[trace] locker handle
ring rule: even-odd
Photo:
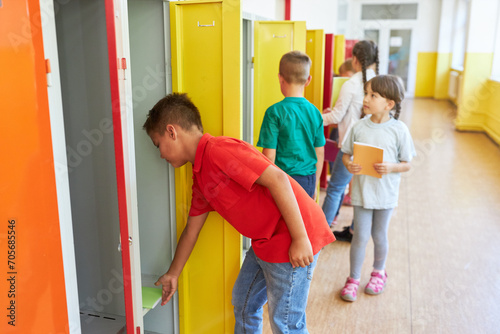
[[[285,38],[288,36],[286,34],[282,36],[277,35],[273,34],[273,38]]]
[[[198,20],[198,27],[214,27],[215,25],[215,21],[212,21],[214,22],[210,25],[200,25],[200,23]]]

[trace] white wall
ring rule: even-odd
[[[241,0],[242,14],[244,18],[248,18],[260,20],[266,19],[271,20],[285,20],[285,0]]]
[[[291,0],[291,20],[296,21],[306,21],[306,26],[308,30],[315,29],[323,29],[325,33],[334,33],[336,32],[338,5],[337,0]]]
[[[422,0],[418,1],[419,8],[418,10],[417,25],[414,36],[416,39],[416,52],[437,52],[439,43],[438,44],[440,27],[441,11],[441,0]],[[445,13],[445,16],[449,17],[451,13]]]
[[[466,45],[466,52],[472,53],[492,53],[495,48],[495,33],[496,35],[495,25],[498,20],[498,7],[499,5],[498,0],[471,0],[469,10],[470,10],[468,34]]]
[[[449,13],[454,13],[455,9],[455,0],[441,0],[441,11],[439,21],[439,37],[438,41],[437,52],[442,53],[448,53],[452,52],[452,40],[454,17]]]

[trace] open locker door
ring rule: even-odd
[[[306,52],[306,26],[305,21],[256,21],[254,25],[254,44],[254,118],[253,145],[257,143],[262,123],[266,109],[273,104],[279,102],[284,98],[281,92],[278,80],[279,62],[283,54],[290,51],[295,50]]]
[[[0,141],[0,156],[2,160],[0,167],[0,214],[2,225],[0,232],[0,244],[2,251],[2,275],[0,282],[2,313],[0,333],[68,333],[70,324],[67,312],[68,307],[60,228],[55,167],[46,74],[47,63],[44,54],[43,37],[41,27],[45,25],[38,1],[0,1]]]
[[[127,333],[143,333],[143,318],[141,285],[140,252],[138,224],[136,181],[132,102],[132,89],[128,65],[130,59],[127,4],[125,0],[106,0],[106,18],[112,111],[115,154],[120,230],[120,247],[122,259],[125,306],[126,326]]]
[[[323,29],[318,29],[314,30],[307,30],[306,47],[306,52],[312,61],[310,72],[312,79],[309,85],[305,89],[304,95],[308,101],[315,105],[320,111],[323,110],[324,75],[325,47],[325,35]]]
[[[199,110],[205,131],[215,136],[224,135],[241,139],[241,11],[239,1],[221,0],[217,1],[170,1],[170,13],[172,56],[172,84],[174,92],[187,92]],[[225,333],[232,332],[234,328],[234,317],[231,302],[231,291],[239,271],[241,256],[241,239],[239,233],[217,213],[210,213],[194,249],[179,279],[179,313],[181,333]],[[176,211],[178,238],[184,228],[191,200],[192,171],[190,163],[180,168],[176,168]]]

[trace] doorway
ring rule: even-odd
[[[357,22],[352,23],[351,30],[346,32],[348,35],[360,40],[365,39],[374,41],[379,46],[379,74],[392,74],[401,77],[404,83],[407,97],[414,97],[416,68],[416,60],[417,56],[415,50],[416,43],[415,32],[417,27],[419,6],[416,2],[399,4],[373,4],[360,1],[350,9],[353,11],[352,17],[358,17]]]
[[[372,40],[379,46],[380,74],[390,74],[399,76],[403,81],[406,89],[408,90],[409,86],[410,52],[412,37],[412,29],[383,29],[386,31],[382,31],[379,29],[366,29],[364,32],[364,39]]]

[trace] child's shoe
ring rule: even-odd
[[[346,301],[355,301],[357,297],[357,292],[359,285],[359,280],[358,280],[348,277],[346,281],[345,285],[341,292],[341,298]]]
[[[383,292],[386,284],[387,278],[387,274],[384,270],[384,275],[378,272],[373,272],[371,273],[371,277],[368,284],[366,285],[365,289],[365,293],[372,295],[377,295]]]
[[[344,196],[344,199],[342,204],[348,206],[352,206],[351,198],[352,197],[348,194]]]

